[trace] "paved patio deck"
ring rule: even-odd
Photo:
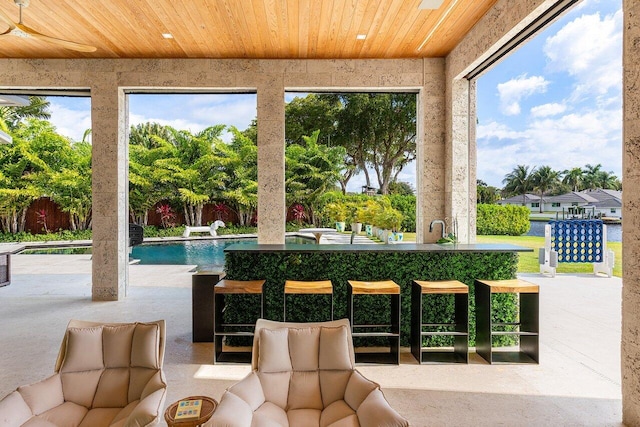
[[[415,426],[621,426],[620,330],[621,326],[621,279],[583,275],[560,275],[554,278],[522,274],[520,277],[541,285],[540,365],[489,365],[473,353],[468,365],[418,365],[406,348],[399,366],[361,365],[357,368],[366,376],[381,384],[389,402]],[[219,399],[224,389],[249,372],[248,365],[212,365],[213,344],[192,344],[191,339],[191,266],[131,266],[128,297],[118,302],[91,302],[91,266],[90,255],[13,255],[12,260],[12,284],[0,289],[0,398],[21,385],[40,380],[52,373],[60,342],[67,323],[71,318],[102,321],[124,321],[166,319],[168,332],[165,365],[168,388],[167,404],[189,395],[202,394]]]

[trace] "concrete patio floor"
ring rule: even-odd
[[[621,330],[621,279],[583,275],[560,275],[554,278],[522,274],[520,278],[540,284],[540,365],[489,365],[473,353],[469,365],[418,365],[406,348],[399,366],[361,365],[357,368],[366,376],[379,383],[391,404],[415,426],[621,426],[620,336]],[[0,289],[0,398],[21,385],[41,380],[52,373],[60,342],[67,323],[71,318],[111,322],[164,319],[168,322],[165,371],[168,382],[167,404],[189,395],[208,395],[218,400],[225,389],[249,372],[248,365],[213,365],[213,344],[192,344],[191,339],[191,266],[130,266],[130,285],[127,297],[120,302],[91,302],[91,261],[88,255],[13,255],[12,260],[12,284]]]

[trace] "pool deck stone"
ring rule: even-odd
[[[620,360],[621,300],[622,280],[617,278],[559,274],[554,278],[531,274],[518,276],[540,286],[540,365],[489,365],[472,352],[469,364],[440,364],[418,365],[407,348],[403,348],[400,365],[359,365],[358,369],[366,376],[381,384],[386,397],[395,408],[410,420],[412,426],[493,426],[497,425],[520,426],[620,426],[622,417]],[[167,404],[189,395],[207,395],[219,400],[224,390],[249,372],[249,365],[225,364],[213,365],[213,344],[191,342],[191,266],[129,266],[129,286],[126,297],[120,301],[91,302],[91,255],[14,255],[12,259],[12,284],[0,289],[0,315],[3,320],[0,337],[0,397],[19,386],[38,381],[51,375],[66,323],[72,318],[101,321],[147,321],[164,318],[167,322],[167,340],[165,368],[168,385]]]

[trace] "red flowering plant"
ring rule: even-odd
[[[37,211],[36,210],[37,219],[37,223],[43,225],[43,231],[48,234],[47,219],[47,212],[45,209],[41,209]]]
[[[299,226],[301,226],[303,221],[306,217],[305,211],[304,207],[300,204],[296,204],[292,207],[291,211],[293,218],[297,221]]]
[[[216,216],[217,221],[218,220],[223,220],[224,215],[227,213],[229,208],[223,203],[217,203],[213,205],[213,210]]]
[[[175,221],[176,215],[170,205],[166,204],[162,204],[157,207],[156,212],[160,215],[161,225],[164,228],[175,227]]]

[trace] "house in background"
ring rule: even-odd
[[[622,215],[622,191],[597,189],[595,190],[587,190],[579,192],[571,192],[560,195],[552,196],[546,196],[541,199],[539,195],[527,193],[524,196],[524,206],[528,207],[531,212],[561,213],[571,216],[604,217],[621,219]],[[523,195],[518,195],[509,198],[497,201],[496,204],[503,205],[510,205],[523,206]],[[539,208],[542,201],[542,209]]]
[[[553,196],[546,198],[547,202],[544,210],[547,212],[551,212],[564,213],[570,216],[578,216],[582,217],[583,215],[592,216],[596,216],[596,212],[594,208],[594,204],[598,200],[583,192],[570,192],[561,195]]]
[[[539,212],[541,199],[539,195],[532,194],[527,192],[526,194],[514,196],[506,199],[498,200],[495,204],[504,205],[509,205],[524,206],[528,207],[530,211],[535,212]],[[541,202],[543,203],[542,210],[545,211],[546,201],[547,199],[543,197]]]
[[[582,192],[597,200],[592,204],[595,208],[596,215],[603,217],[622,219],[622,191],[603,189],[597,189],[595,190],[586,190]]]

